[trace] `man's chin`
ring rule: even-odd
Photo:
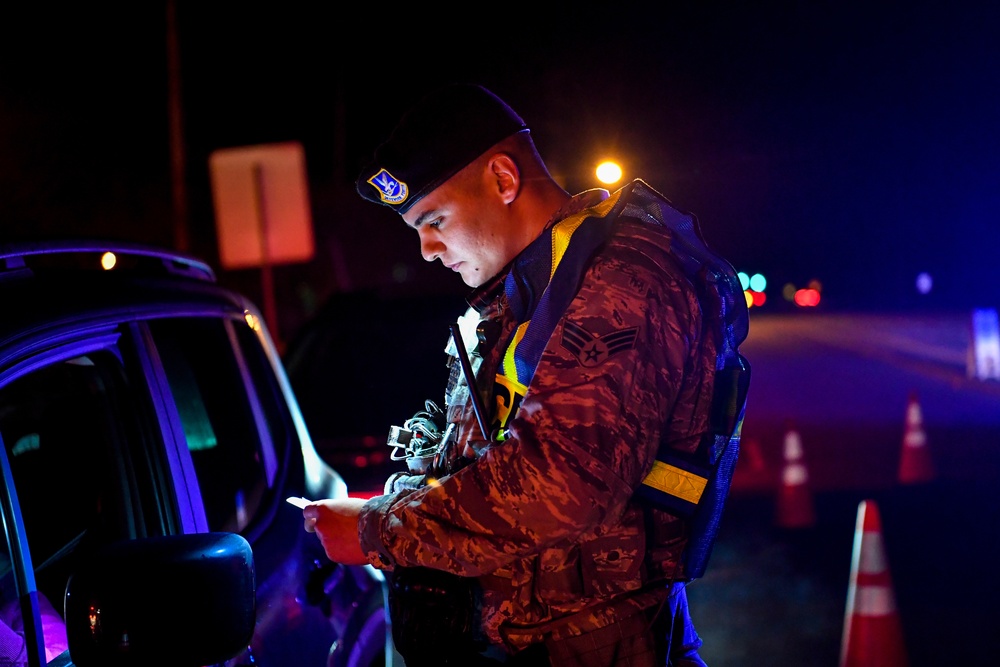
[[[468,272],[464,271],[459,272],[464,283],[470,287],[474,288],[478,288],[495,280],[501,279],[509,271],[510,263],[495,273],[489,276],[484,276],[485,272],[481,270],[472,269]]]
[[[469,287],[476,288],[485,282],[481,276],[481,272],[467,266],[463,264],[455,270],[459,275],[464,283]]]

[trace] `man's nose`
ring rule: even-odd
[[[433,238],[431,234],[420,233],[420,251],[422,256],[425,261],[432,262],[440,257],[444,253],[445,245],[439,239]]]

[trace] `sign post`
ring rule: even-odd
[[[314,242],[303,147],[297,141],[215,150],[209,159],[221,267],[228,269],[259,267],[261,272],[262,303],[264,319],[275,341],[280,345],[280,334],[272,268],[278,264],[308,261],[314,256]]]

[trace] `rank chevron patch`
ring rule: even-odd
[[[613,355],[633,348],[638,334],[638,327],[614,331],[599,337],[573,322],[567,321],[564,328],[561,345],[576,356],[580,364],[585,367],[594,367],[604,362]]]

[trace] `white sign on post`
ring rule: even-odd
[[[210,169],[221,266],[228,269],[267,266],[311,260],[315,251],[303,147],[297,142],[285,142],[215,150],[210,156]]]
[[[260,267],[264,319],[279,349],[281,345],[272,267],[277,264],[307,261],[314,256],[314,242],[303,147],[297,142],[278,143],[216,150],[209,156],[210,172],[221,267],[228,269]]]
[[[1000,380],[1000,323],[997,310],[993,309],[977,309],[972,312],[972,346],[970,357],[970,375],[982,380],[991,379]]]

